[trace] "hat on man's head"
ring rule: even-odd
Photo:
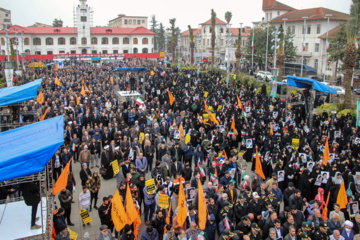
[[[328,226],[326,222],[322,221],[321,223],[320,221],[319,227],[329,228],[328,227]]]
[[[103,225],[100,226],[99,230],[102,231],[108,229],[108,226],[103,224]]]
[[[251,228],[252,228],[257,231],[261,231],[261,230],[257,224],[258,223],[253,223],[251,224]]]
[[[105,150],[109,148],[109,145],[107,145],[105,146],[104,147]]]
[[[310,226],[307,222],[303,222],[302,225],[302,229],[303,227],[306,231],[310,231],[311,230]]]
[[[67,228],[67,226],[65,224],[61,223],[60,222],[59,226],[58,230],[59,228],[59,232],[60,232]]]
[[[354,226],[352,222],[348,220],[347,219],[344,223],[344,226],[348,226],[352,228],[354,227],[352,226]]]

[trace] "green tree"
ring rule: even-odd
[[[165,50],[165,31],[164,27],[162,23],[160,23],[159,26],[157,36],[157,42],[159,51],[160,51],[164,52]]]
[[[176,22],[176,18],[173,18],[169,20],[171,32],[172,36],[171,34],[171,44],[172,58],[172,62],[175,63],[175,51],[177,44],[176,37],[177,39],[176,30],[175,24]]]
[[[334,38],[330,40],[329,52],[328,52],[330,57],[329,58],[330,61],[334,61],[336,65],[335,70],[335,77],[337,76],[337,72],[338,66],[339,61],[344,61],[345,52],[345,48],[347,41],[346,28],[347,27],[343,24],[340,29],[336,34]]]
[[[360,0],[352,0],[352,3],[350,11],[350,16],[348,22],[346,31],[347,35],[347,43],[345,49],[344,63],[345,67],[345,82],[344,80],[345,88],[345,108],[348,109],[352,108],[352,100],[351,83],[353,72],[353,68],[355,67],[357,58],[357,37],[359,29],[360,11]]]
[[[17,69],[17,61],[15,59],[16,52],[13,46],[13,43],[14,42],[10,41],[10,59],[13,63],[13,68],[16,69]]]
[[[216,18],[216,14],[212,8],[211,11],[211,27],[212,25],[211,30],[212,28],[211,37],[211,42],[212,52],[212,56],[211,69],[213,69],[214,65],[215,58],[214,54],[215,50],[215,40],[216,36],[215,34]]]
[[[151,18],[150,23],[151,25],[150,30],[155,33],[158,34],[158,25],[159,25],[155,15],[152,15]],[[155,35],[154,38],[154,52],[157,52],[157,47],[158,35]]]
[[[193,65],[194,61],[194,49],[195,45],[194,40],[193,30],[189,24],[188,26],[190,39],[190,43],[191,57],[190,55],[191,59],[191,65]]]
[[[241,50],[241,28],[239,28],[238,39],[237,39],[235,55],[236,59],[236,74],[239,74],[240,70],[240,65],[241,53],[242,55]]]
[[[229,25],[230,22],[232,18],[232,13],[229,11],[228,10],[225,14],[225,19],[228,25]]]
[[[285,59],[287,59],[287,61],[293,61],[294,57],[296,56],[297,48],[294,44],[293,41],[295,34],[292,34],[291,29],[289,26],[286,31],[285,38],[285,50],[284,48]]]
[[[53,25],[52,23],[53,27],[63,27],[63,21],[60,19],[55,18],[53,21]]]

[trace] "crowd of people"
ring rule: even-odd
[[[34,101],[27,102],[24,110],[37,110],[40,115],[49,107],[46,118],[63,115],[65,120],[64,145],[52,158],[54,182],[71,158],[74,164],[81,164],[80,178],[83,191],[78,195],[79,209],[97,210],[101,222],[100,233],[96,239],[134,239],[134,225],[127,225],[119,232],[115,230],[111,215],[111,203],[113,196],[103,196],[100,189],[110,178],[116,178],[116,189],[124,202],[128,186],[138,211],[147,229],[138,236],[145,240],[176,239],[253,239],[298,239],[353,239],[355,234],[360,234],[360,217],[358,206],[360,199],[360,129],[356,125],[356,118],[350,115],[339,116],[335,113],[314,115],[312,128],[304,105],[291,105],[300,99],[306,101],[306,91],[299,92],[286,99],[269,97],[264,84],[260,89],[236,81],[227,89],[220,72],[214,71],[197,74],[196,70],[181,70],[165,67],[162,60],[132,59],[115,63],[104,63],[100,66],[87,63],[77,63],[52,72],[39,72],[36,77],[43,78],[42,90],[46,101],[40,106]],[[71,167],[67,187],[58,194],[59,206],[53,218],[57,239],[68,239],[67,225],[73,226],[71,207],[76,197],[73,191],[76,181]],[[184,224],[179,224],[177,216],[180,183],[184,186],[187,202],[187,218]],[[198,201],[206,201],[207,219],[205,229],[199,229]],[[141,94],[141,102],[134,96],[122,102],[118,97],[116,91],[134,90]],[[119,67],[146,67],[149,71],[116,74],[112,71]],[[338,192],[343,184],[346,190],[346,198],[352,210],[340,207]],[[159,195],[167,195],[171,204],[171,210],[159,204]],[[155,191],[150,191],[145,182],[154,178]],[[323,163],[324,151],[328,143],[330,159]],[[204,199],[198,199],[199,184],[203,185]],[[112,164],[116,159],[120,170],[115,175]],[[24,116],[24,121],[33,121]],[[99,196],[103,201],[98,204]],[[56,77],[61,83],[55,83]],[[170,222],[165,221],[170,216]]]

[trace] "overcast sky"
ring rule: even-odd
[[[233,27],[239,27],[239,23],[242,22],[247,26],[251,26],[251,21],[259,21],[263,17],[262,6],[262,0],[227,0],[223,1],[213,0],[184,0],[180,1],[168,0],[132,0],[128,1],[112,0],[87,0],[89,6],[93,7],[94,13],[94,26],[100,25],[105,27],[110,19],[116,18],[118,14],[123,13],[129,16],[148,16],[150,21],[151,15],[155,15],[158,20],[168,27],[170,18],[177,18],[176,23],[183,31],[187,29],[187,25],[197,28],[199,23],[207,21],[211,16],[211,9],[213,8],[217,14],[218,18],[224,20],[225,11],[231,11],[233,16],[231,23]],[[80,2],[76,0],[0,0],[0,7],[11,10],[12,16],[12,23],[22,26],[28,26],[38,22],[51,25],[55,17],[64,21],[64,26],[73,27],[73,7]],[[350,13],[350,8],[351,0],[303,0],[299,1],[289,0],[281,0],[279,1],[297,9],[324,7],[334,10],[346,13]]]

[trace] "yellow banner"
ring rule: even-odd
[[[217,111],[221,110],[222,109],[222,105],[218,105]]]
[[[300,140],[298,139],[293,138],[292,141],[292,147],[294,150],[298,150],[299,148],[299,144]]]
[[[203,119],[206,123],[207,122],[209,121],[209,117],[208,114],[203,114]]]
[[[152,178],[150,179],[145,181],[146,190],[149,195],[150,193],[150,195],[155,193],[156,189],[155,188],[155,183],[154,178]]]
[[[187,134],[186,135],[185,140],[185,144],[189,143],[191,139],[191,136]]]
[[[118,161],[116,158],[113,162],[112,160],[112,165],[111,163],[113,170],[114,174],[118,174],[119,172],[119,168]]]
[[[158,56],[162,57],[160,58],[165,57],[165,53],[164,52],[160,52],[160,55]]]
[[[87,210],[85,209],[81,210],[80,209],[79,213],[82,219],[84,224],[90,223],[92,220]]]
[[[139,139],[140,144],[142,144],[145,138],[145,136],[143,132],[140,132],[140,141]]]
[[[169,196],[165,194],[158,194],[158,198],[159,206],[165,209],[167,209],[169,206]]]
[[[208,94],[208,92],[206,90],[204,93],[204,97],[207,98]]]
[[[72,240],[77,240],[78,235],[79,234],[73,231],[68,228],[69,234],[69,238]]]

